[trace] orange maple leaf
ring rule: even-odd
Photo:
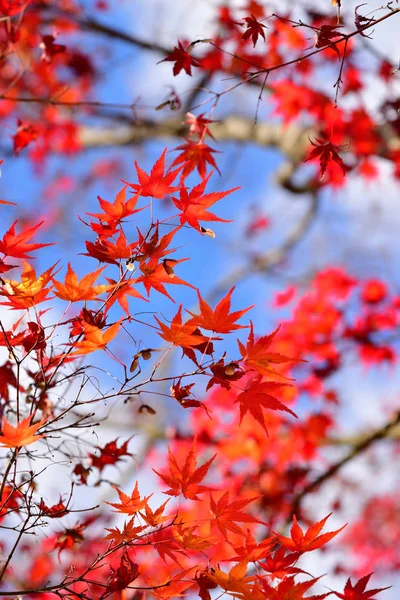
[[[121,491],[116,485],[111,486],[117,491],[120,500],[120,504],[116,503],[104,502],[116,509],[116,513],[117,512],[125,514],[134,515],[145,508],[149,500],[153,494],[146,497],[140,498],[140,493],[138,487],[138,483],[136,480],[135,488],[130,496]]]
[[[121,530],[117,527],[113,528],[105,528],[109,532],[104,539],[112,541],[116,545],[124,543],[132,542],[147,526],[134,526],[134,517],[129,520],[129,521],[124,523],[124,525]]]
[[[257,375],[250,380],[247,385],[245,390],[238,395],[234,403],[240,403],[240,424],[247,411],[260,424],[268,434],[264,418],[263,409],[285,411],[297,418],[297,415],[271,394],[286,384],[275,382],[262,382],[262,375]]]
[[[159,320],[156,316],[154,317],[161,328],[161,332],[157,332],[164,340],[173,344],[173,345],[185,347],[197,346],[208,340],[203,335],[194,334],[197,328],[197,324],[191,319],[185,323],[182,323],[182,304],[179,308],[171,323],[171,327],[167,326]]]
[[[291,529],[291,538],[276,534],[279,540],[284,547],[292,551],[301,552],[308,552],[320,548],[328,542],[347,526],[345,525],[338,530],[319,535],[326,522],[332,513],[331,513],[325,517],[325,518],[308,528],[307,532],[304,534],[302,529],[298,524],[296,516],[293,514],[293,523]]]
[[[213,581],[218,584],[221,588],[237,598],[250,600],[252,598],[251,589],[248,585],[255,580],[257,576],[246,576],[248,564],[248,560],[243,560],[232,567],[228,573],[224,572],[218,566],[208,573],[208,577]]]
[[[57,297],[70,302],[93,300],[103,293],[111,290],[113,286],[105,284],[93,286],[94,283],[104,269],[104,267],[86,275],[85,275],[80,282],[75,272],[73,271],[70,263],[68,263],[67,274],[66,273],[64,284],[53,279],[53,283],[57,291],[54,292]]]
[[[204,464],[197,468],[196,451],[196,439],[194,439],[192,446],[182,467],[179,466],[172,451],[168,447],[168,455],[170,474],[162,474],[154,469],[152,470],[171,488],[163,493],[173,496],[178,496],[182,493],[185,498],[193,500],[199,500],[197,494],[203,493],[210,490],[211,488],[199,484],[205,477],[216,455]]]
[[[33,443],[44,437],[44,434],[40,435],[36,435],[36,431],[44,425],[48,418],[46,418],[32,425],[31,424],[34,415],[30,415],[21,421],[19,421],[15,427],[9,423],[5,417],[3,417],[0,440],[0,445],[10,448],[19,448]]]
[[[183,183],[181,183],[180,190],[180,195],[179,199],[172,197],[175,206],[181,211],[180,218],[181,225],[187,223],[198,231],[203,231],[199,221],[204,221],[209,222],[213,221],[224,222],[231,222],[230,220],[222,219],[211,212],[207,209],[226,196],[241,188],[239,187],[233,188],[224,192],[216,192],[204,194],[205,189],[212,174],[212,171],[201,183],[196,186],[189,192]]]
[[[43,247],[54,245],[54,243],[39,244],[29,243],[28,242],[43,223],[43,221],[31,228],[24,230],[20,234],[16,234],[15,227],[18,220],[16,220],[4,235],[2,240],[0,240],[0,252],[4,253],[7,256],[12,256],[16,258],[33,258],[27,253]]]
[[[272,377],[278,380],[286,380],[287,378],[276,370],[272,365],[296,360],[278,353],[270,352],[269,348],[279,330],[279,327],[270,335],[263,336],[255,340],[253,325],[250,321],[250,331],[246,346],[245,346],[238,339],[238,344],[244,364],[252,370],[255,370],[262,375]]]
[[[209,305],[205,302],[198,291],[199,304],[200,308],[200,314],[197,315],[188,311],[192,316],[194,321],[198,326],[216,333],[229,333],[234,330],[245,328],[248,326],[238,325],[234,323],[255,305],[253,305],[241,310],[230,313],[231,301],[231,296],[235,288],[232,288],[226,295],[217,305],[213,311]]]
[[[197,525],[193,526],[186,526],[179,524],[173,528],[172,533],[174,538],[183,548],[193,550],[200,551],[204,550],[209,547],[214,543],[216,543],[216,539],[205,538],[203,535],[199,536],[194,533],[198,527]]]
[[[157,199],[161,199],[179,189],[179,186],[173,186],[171,185],[177,176],[182,167],[179,167],[172,171],[165,173],[165,158],[168,148],[165,148],[161,155],[155,163],[149,175],[140,168],[137,162],[135,160],[135,165],[138,177],[139,184],[134,184],[126,182],[135,192],[144,197],[152,197]]]
[[[68,356],[84,355],[101,349],[105,349],[107,345],[118,333],[122,319],[121,319],[104,332],[99,328],[94,325],[90,324],[85,321],[82,321],[82,325],[84,332],[84,339],[71,344],[75,349],[73,352],[68,353]]]
[[[172,598],[177,598],[187,595],[183,592],[188,588],[193,585],[192,581],[188,579],[188,574],[197,567],[191,567],[176,574],[172,577],[168,576],[161,584],[159,580],[151,580],[145,576],[143,577],[148,587],[151,591],[152,596],[161,600],[169,600]]]
[[[166,506],[171,499],[167,499],[163,504],[153,511],[147,504],[144,507],[144,515],[143,512],[138,513],[144,520],[148,526],[154,527],[158,526],[170,518],[169,514],[168,516],[163,514]]]
[[[230,494],[227,490],[216,503],[214,499],[210,493],[210,510],[214,517],[210,522],[211,528],[215,525],[226,539],[228,531],[236,534],[245,536],[246,534],[243,530],[243,528],[238,526],[237,523],[255,523],[262,524],[264,523],[251,515],[242,511],[241,509],[259,498],[255,497],[238,500],[229,503]]]

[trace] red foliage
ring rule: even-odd
[[[287,11],[253,0],[208,7],[207,25],[196,19],[196,39],[175,44],[156,26],[146,38],[147,23],[137,6],[138,32],[120,29],[125,3],[31,0],[0,0],[0,117],[3,127],[5,199],[0,201],[3,219],[0,243],[0,344],[3,354],[0,369],[0,510],[1,542],[0,595],[51,600],[135,600],[225,596],[239,600],[320,600],[333,594],[342,600],[372,600],[387,587],[368,588],[371,569],[392,574],[400,565],[397,481],[382,495],[378,469],[397,460],[399,417],[387,396],[373,415],[356,369],[362,367],[368,392],[397,365],[400,300],[396,278],[380,278],[374,264],[391,271],[377,252],[363,273],[364,256],[373,252],[375,227],[363,228],[362,253],[349,233],[357,212],[343,203],[348,181],[380,185],[383,173],[393,183],[400,174],[400,105],[395,84],[398,65],[368,38],[400,12],[396,1],[378,9],[361,5],[342,14],[340,0],[312,8],[309,3],[287,3]],[[340,190],[340,232],[335,230],[334,254],[344,263],[351,253],[351,268],[331,265],[323,253],[330,237],[321,226],[331,220],[329,190]],[[306,198],[306,202],[265,201],[259,183],[278,160],[278,152],[286,158],[275,179],[285,193]],[[156,70],[137,71],[125,44],[143,70],[141,50],[154,62],[171,62],[170,83],[180,73],[183,86],[159,89]],[[346,576],[338,590],[322,584],[323,554],[337,544],[328,572]],[[159,20],[186,24],[171,2],[171,13],[160,11]],[[362,476],[352,478],[341,468],[359,457]],[[304,571],[304,553],[316,552],[315,573]],[[334,531],[322,532],[333,510],[340,524]],[[352,238],[351,252],[340,254],[342,237]],[[240,221],[232,243],[218,233],[234,231],[232,221]],[[175,158],[169,160],[163,139],[172,140]],[[349,504],[353,522],[340,537]],[[256,298],[262,300],[249,322],[246,316]],[[360,409],[347,398],[360,393]],[[243,191],[236,185],[238,173],[244,173]],[[149,158],[153,166],[147,171],[138,165]],[[316,176],[310,160],[319,163],[321,178]],[[368,218],[378,216],[378,197]],[[274,149],[273,159],[264,158],[266,148]]]

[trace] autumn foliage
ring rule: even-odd
[[[0,347],[0,516],[1,538],[0,593],[1,597],[85,600],[140,600],[179,598],[258,600],[321,600],[329,596],[349,600],[371,600],[390,586],[370,586],[371,571],[391,577],[400,563],[400,508],[393,492],[370,498],[347,524],[344,495],[357,495],[357,481],[342,480],[342,469],[380,444],[394,444],[386,456],[396,456],[400,413],[382,402],[383,425],[348,441],[341,424],[352,419],[342,398],[348,354],[367,371],[396,366],[400,300],[395,286],[374,275],[362,277],[334,264],[314,271],[302,281],[281,279],[273,300],[256,307],[259,294],[248,275],[283,274],[288,256],[318,212],[316,204],[333,190],[343,190],[352,177],[374,183],[383,159],[394,181],[400,177],[398,65],[373,47],[374,73],[386,95],[379,117],[369,111],[361,93],[367,85],[360,53],[376,30],[399,18],[397,1],[373,11],[369,3],[348,9],[339,0],[314,9],[293,5],[277,14],[267,2],[246,1],[236,8],[224,3],[214,7],[214,25],[193,40],[179,38],[170,46],[118,30],[112,2],[0,0],[2,91],[0,95],[0,116],[7,131],[1,151],[4,177],[20,164],[24,177],[46,182],[37,205],[16,197],[8,186],[1,202],[0,263]],[[274,222],[248,200],[247,181],[237,181],[236,164],[224,163],[224,141],[274,146],[287,160],[277,179],[285,193],[312,199],[305,223],[267,253],[260,250]],[[171,91],[156,89],[157,101],[148,106],[140,97],[131,103],[105,101],[101,82],[113,39],[152,55],[154,69],[167,69]],[[239,111],[231,117],[223,110],[237,89],[250,95],[253,113],[247,125]],[[134,146],[129,166],[106,151],[87,162],[84,153],[115,145]],[[236,238],[224,277],[218,278],[220,241],[229,229]],[[238,233],[237,196],[254,211],[241,239]],[[154,139],[168,137],[169,143],[143,153],[141,146]],[[332,549],[345,553],[331,561],[327,579],[324,558]],[[329,79],[330,89],[313,84],[322,74]],[[236,254],[247,263],[231,271]],[[252,178],[260,173],[249,161],[248,169]],[[184,93],[174,81],[186,81]],[[337,445],[342,452],[325,450]]]

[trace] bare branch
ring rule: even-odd
[[[307,485],[295,498],[292,504],[292,513],[296,513],[305,497],[333,477],[342,467],[361,454],[378,440],[386,439],[395,431],[397,431],[400,424],[400,411],[392,419],[382,427],[376,430],[353,447],[350,452],[341,459],[332,465],[318,477]]]

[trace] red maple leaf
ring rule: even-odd
[[[136,281],[143,284],[149,297],[150,291],[153,288],[162,294],[168,297],[171,301],[175,302],[166,289],[164,284],[173,284],[184,285],[195,289],[194,286],[177,277],[174,272],[172,266],[189,259],[184,259],[176,260],[168,259],[158,264],[154,267],[149,264],[145,264],[141,265],[140,269],[143,273]]]
[[[27,253],[43,247],[54,245],[54,243],[38,244],[28,243],[38,229],[44,222],[43,220],[35,226],[25,230],[16,235],[15,228],[18,221],[17,219],[11,226],[0,241],[0,252],[7,256],[12,256],[16,258],[33,258]]]
[[[70,263],[68,263],[67,274],[66,273],[64,284],[58,281],[53,278],[53,283],[55,287],[56,291],[54,292],[57,297],[70,302],[84,301],[97,299],[97,297],[107,291],[113,290],[113,286],[104,284],[97,285],[93,285],[103,271],[105,267],[103,267],[93,272],[88,273],[79,281],[75,272],[73,271]]]
[[[214,136],[212,134],[209,130],[208,125],[215,122],[214,120],[205,118],[203,113],[197,116],[187,111],[185,124],[189,126],[189,137],[190,137],[196,134],[200,139],[204,139],[205,136],[208,135],[215,140]]]
[[[109,283],[112,290],[105,302],[107,312],[113,304],[117,301],[128,317],[130,312],[128,300],[128,296],[140,299],[146,302],[150,301],[142,295],[134,286],[137,280],[128,278],[126,275],[117,281],[110,278],[106,278]]]
[[[173,496],[179,496],[181,493],[185,498],[193,500],[199,500],[198,494],[203,493],[212,489],[207,486],[199,485],[206,475],[216,455],[199,467],[197,469],[196,448],[196,439],[194,439],[190,450],[182,467],[179,466],[173,452],[168,447],[169,464],[170,474],[162,474],[154,469],[152,470],[171,488],[163,493]]]
[[[162,331],[157,333],[166,341],[177,346],[197,346],[208,339],[203,336],[195,333],[197,326],[193,319],[191,319],[185,323],[182,323],[182,304],[181,304],[178,311],[171,322],[171,326],[169,327],[160,321],[156,316],[154,317],[159,325],[161,330]]]
[[[110,568],[110,575],[108,579],[105,592],[100,596],[99,600],[108,597],[111,593],[125,590],[128,586],[130,584],[139,577],[139,566],[131,560],[126,549],[124,552],[120,560],[120,564],[117,569]]]
[[[23,391],[23,389],[18,383],[16,376],[14,372],[14,365],[10,361],[6,361],[0,368],[0,396],[7,404],[9,400],[9,395],[8,386],[12,386],[20,391]]]
[[[19,120],[18,121],[18,127],[16,132],[13,138],[13,150],[15,155],[19,154],[21,150],[28,146],[31,142],[37,140],[39,134],[39,130],[34,125],[30,124],[26,124]],[[1,12],[1,5],[0,10]]]
[[[138,230],[138,245],[139,253],[134,256],[135,260],[141,262],[150,258],[148,265],[155,266],[160,259],[174,252],[176,249],[167,249],[176,233],[180,230],[180,226],[173,229],[165,235],[160,238],[159,235],[159,226],[157,224],[151,237],[145,236]]]
[[[252,322],[250,325],[250,331],[246,346],[238,340],[239,349],[246,367],[249,370],[255,370],[265,376],[268,376],[278,380],[288,379],[276,370],[274,365],[296,360],[275,352],[271,352],[269,348],[279,330],[279,326],[272,334],[266,336],[262,336],[256,340],[254,334]]]
[[[287,384],[272,382],[262,382],[262,375],[258,375],[249,381],[244,391],[239,394],[235,402],[240,404],[240,423],[248,411],[251,415],[263,428],[267,433],[267,430],[264,418],[263,409],[278,411],[285,411],[297,418],[296,414],[277,399],[272,394]]]
[[[253,14],[250,16],[243,19],[246,23],[247,29],[243,34],[241,39],[246,40],[251,37],[253,44],[254,48],[260,35],[265,41],[265,34],[264,30],[266,27],[263,23],[259,22]]]
[[[240,187],[233,188],[227,191],[221,192],[215,192],[204,194],[205,189],[212,174],[212,171],[201,183],[196,186],[189,192],[187,188],[182,183],[180,187],[180,194],[179,199],[172,197],[173,202],[177,208],[181,211],[180,215],[180,221],[181,225],[187,223],[200,232],[205,232],[201,225],[199,221],[212,222],[232,222],[229,220],[223,219],[210,212],[208,209],[220,200],[240,188]]]
[[[100,453],[99,455],[91,453],[88,456],[91,461],[92,468],[93,467],[99,468],[100,473],[106,465],[113,465],[120,460],[121,457],[126,456],[132,456],[132,454],[128,452],[128,446],[130,439],[127,439],[119,448],[117,445],[117,439],[107,443],[103,448],[98,446],[97,449]]]
[[[231,382],[239,380],[244,376],[245,372],[240,368],[238,363],[233,361],[226,363],[222,357],[220,360],[209,366],[209,368],[213,375],[208,382],[206,389],[207,391],[217,384],[228,390],[231,389]]]
[[[95,243],[88,241],[84,241],[88,252],[83,254],[86,256],[90,256],[102,262],[118,265],[118,260],[123,259],[129,259],[137,243],[128,244],[125,236],[122,230],[121,230],[120,234],[115,243],[104,239],[97,239]]]
[[[334,25],[325,24],[320,27],[317,34],[315,44],[315,48],[322,48],[326,46],[331,45],[335,38],[340,37],[344,34],[336,29],[339,25],[336,24]],[[336,45],[332,45],[331,48],[339,54],[339,51]]]
[[[49,507],[45,504],[43,498],[38,506],[38,507],[42,514],[50,518],[60,518],[64,516],[69,513],[68,507],[64,503],[61,496],[60,497],[59,502],[53,506]]]
[[[87,527],[87,523],[78,524],[72,528],[67,528],[62,531],[55,534],[54,537],[48,539],[52,542],[52,549],[58,548],[58,552],[59,556],[63,550],[70,549],[83,542],[85,538],[83,534],[84,529]]]
[[[211,596],[208,590],[211,589],[215,589],[218,584],[211,580],[208,575],[209,571],[207,569],[199,573],[196,573],[195,578],[197,585],[198,583],[199,589],[198,595],[201,600],[211,600]]]
[[[235,288],[231,288],[224,298],[222,298],[213,311],[209,304],[207,304],[201,296],[200,292],[198,291],[199,304],[200,308],[200,314],[197,315],[188,311],[192,316],[195,323],[202,328],[217,333],[229,333],[238,329],[246,328],[247,327],[234,323],[255,305],[253,305],[241,310],[230,312],[232,294]]]
[[[257,497],[248,498],[229,502],[230,496],[229,491],[226,491],[217,502],[214,499],[210,493],[210,511],[214,516],[210,523],[211,527],[215,526],[227,540],[228,531],[242,536],[247,535],[237,523],[255,523],[262,524],[264,523],[251,515],[242,511],[243,508],[259,498]]]
[[[187,142],[175,148],[175,151],[182,150],[181,154],[175,158],[171,166],[173,166],[185,163],[182,173],[184,178],[192,172],[197,167],[200,177],[203,178],[206,176],[207,168],[207,164],[210,164],[221,175],[212,153],[219,152],[201,141],[196,142],[192,140],[185,140]]]
[[[183,43],[178,40],[178,46],[175,46],[172,52],[164,59],[161,62],[171,61],[175,63],[173,67],[173,72],[174,76],[178,75],[182,69],[189,75],[192,76],[191,67],[199,67],[200,63],[190,54],[191,44]]]
[[[372,573],[365,576],[358,580],[356,584],[352,585],[350,578],[347,581],[344,590],[343,594],[338,592],[333,592],[335,595],[343,600],[375,600],[371,597],[382,591],[389,589],[391,586],[383,588],[379,588],[370,590],[365,590],[366,587],[372,574]]]
[[[245,538],[241,546],[233,546],[236,553],[235,557],[230,557],[230,561],[238,561],[247,560],[250,562],[257,562],[269,556],[273,547],[276,545],[276,539],[274,535],[266,538],[258,542],[252,534],[249,529],[247,529]]]
[[[84,355],[95,351],[105,349],[109,342],[113,340],[118,333],[121,324],[122,318],[121,319],[109,327],[104,332],[99,328],[94,325],[89,324],[84,321],[82,323],[84,335],[82,340],[69,344],[68,345],[74,348],[73,352],[69,352],[68,356]]]
[[[291,538],[276,534],[283,546],[289,550],[297,552],[308,552],[320,548],[327,543],[341,531],[343,530],[346,525],[339,529],[338,530],[319,535],[326,522],[332,513],[331,513],[325,517],[325,518],[308,528],[307,532],[304,534],[300,526],[299,526],[295,515],[293,515],[293,522],[291,530]]]
[[[319,159],[321,171],[321,180],[324,175],[329,163],[335,162],[339,165],[342,170],[344,177],[346,174],[346,167],[343,161],[338,152],[338,147],[331,142],[324,143],[323,140],[316,138],[317,143],[311,142],[312,146],[314,146],[314,149],[310,151],[304,162],[314,159]]]
[[[173,183],[182,167],[176,169],[165,173],[165,158],[168,148],[165,148],[161,155],[155,163],[149,175],[140,168],[137,162],[135,160],[135,165],[138,177],[139,184],[127,183],[134,191],[144,197],[152,197],[157,199],[161,199],[179,189],[179,186],[172,186]]]
[[[317,582],[319,578],[315,578],[310,580],[297,583],[295,582],[294,577],[287,577],[280,582],[276,587],[272,586],[263,579],[259,577],[259,581],[261,584],[266,597],[270,600],[322,600],[331,594],[331,592],[325,593],[321,595],[305,596],[303,595]]]
[[[59,54],[65,53],[67,49],[65,45],[55,43],[56,38],[52,35],[48,34],[47,35],[41,35],[42,41],[40,44],[40,48],[42,49],[42,53],[41,60],[50,63],[53,57]]]
[[[283,579],[286,575],[305,574],[310,574],[299,568],[292,566],[299,559],[300,555],[298,552],[289,553],[285,555],[286,549],[282,546],[277,550],[273,556],[271,555],[267,556],[264,563],[259,562],[259,566],[264,570],[269,573],[272,579],[276,578]]]
[[[125,218],[143,210],[143,208],[135,209],[139,198],[139,194],[137,194],[132,198],[127,201],[126,198],[126,186],[117,193],[114,203],[111,203],[98,196],[99,203],[104,212],[102,213],[85,213],[87,214],[107,223],[107,224],[115,222],[118,223]]]

